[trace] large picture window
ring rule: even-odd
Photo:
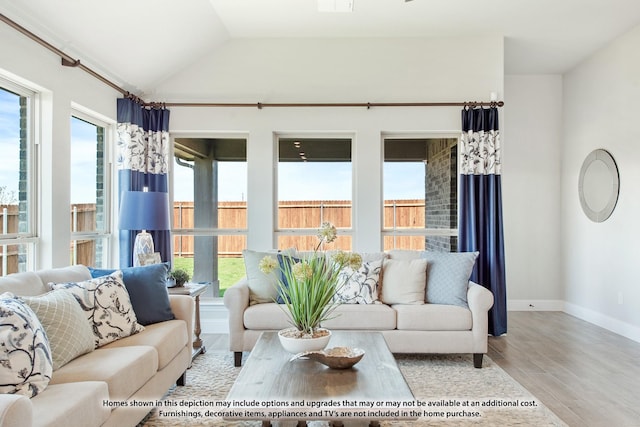
[[[209,282],[214,284],[212,297],[223,296],[225,290],[244,276],[245,272],[241,251],[246,247],[247,221],[247,181],[246,138],[214,138],[174,137],[173,190],[173,267],[187,270],[195,282]]]
[[[71,234],[71,263],[89,265],[99,267],[106,267],[108,258],[109,204],[109,171],[107,166],[106,143],[110,129],[107,124],[80,112],[74,112],[71,118],[70,164]]]
[[[278,247],[282,249],[294,247],[300,250],[313,250],[318,242],[315,234],[323,221],[331,222],[342,236],[325,249],[336,249],[351,250],[352,208],[352,179],[351,138],[314,138],[280,137],[278,141],[278,231]]]
[[[35,168],[36,162],[33,125],[35,94],[30,91],[11,82],[0,79],[0,157],[2,165],[0,169],[0,275],[31,270],[33,266],[37,231],[35,227],[35,194],[36,184]]]
[[[398,249],[431,250],[455,252],[457,248],[457,138],[385,138],[384,143],[384,159],[383,178],[384,222],[383,233],[385,250]]]

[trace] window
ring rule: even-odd
[[[352,240],[350,235],[352,224],[352,181],[351,138],[313,138],[279,137],[278,143],[278,245],[280,249],[295,247],[300,250],[313,250],[318,242],[316,235],[317,230],[324,221],[329,221],[337,228],[340,234],[345,234],[324,249],[351,250]]]
[[[109,207],[108,187],[109,177],[107,165],[106,144],[109,127],[98,120],[79,112],[74,112],[71,118],[70,164],[71,234],[71,264],[83,264],[101,268],[107,265],[108,255]]]
[[[247,206],[246,202],[247,182],[246,139],[236,138],[210,138],[176,137],[174,141],[173,188],[174,211],[173,220],[173,267],[186,269],[192,277],[192,281],[213,283],[213,296],[222,296],[225,290],[245,275],[245,270],[241,252],[246,246],[247,220]]]
[[[33,134],[33,114],[35,94],[31,91],[0,78],[0,157],[2,164],[0,171],[0,275],[6,275],[11,273],[27,271],[33,268],[36,239],[35,212],[35,153]]]
[[[457,248],[457,138],[417,138],[413,139],[387,138],[384,142],[383,194],[384,206],[384,250],[401,249],[431,250],[455,252]]]

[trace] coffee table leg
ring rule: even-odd
[[[307,422],[305,421],[298,421],[297,426],[298,427],[305,427],[307,426]]]
[[[331,424],[332,427],[343,427],[344,425],[342,421],[332,421]]]
[[[379,421],[370,421],[369,426],[370,427],[380,427],[380,425]]]
[[[267,420],[263,420],[262,423],[262,427],[270,427],[272,426],[271,421]]]

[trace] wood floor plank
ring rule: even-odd
[[[508,312],[508,333],[501,337],[490,337],[488,355],[512,377],[527,389],[567,424],[572,427],[640,427],[640,408],[638,397],[640,393],[640,344],[604,329],[561,312]],[[228,334],[202,334],[207,351],[228,351]]]

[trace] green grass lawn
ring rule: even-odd
[[[245,267],[243,258],[239,257],[237,258],[218,258],[219,268],[219,273],[220,297],[224,296],[224,291],[235,283],[245,275]],[[185,269],[192,277],[193,273],[193,258],[178,258],[177,256],[174,260],[174,268]]]

